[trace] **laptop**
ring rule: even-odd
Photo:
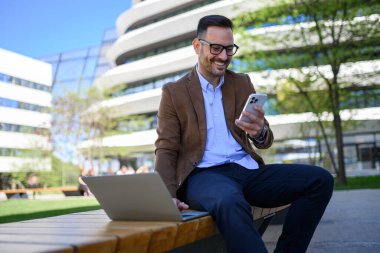
[[[83,181],[87,184],[90,190],[98,201],[110,219],[122,221],[185,221],[208,215],[208,212],[194,211],[179,211],[174,203],[170,194],[158,173],[141,173],[143,174],[121,175],[115,175],[93,176],[83,177]]]

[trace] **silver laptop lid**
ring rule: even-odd
[[[83,178],[84,182],[88,185],[90,190],[94,195],[106,213],[112,220],[149,221],[181,221],[182,217],[180,212],[174,204],[170,195],[159,174],[155,173],[142,173],[144,174],[122,175],[113,175],[86,177]]]

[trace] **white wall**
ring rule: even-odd
[[[52,85],[52,67],[50,64],[34,59],[12,52],[4,50],[0,48],[0,73],[1,73],[16,77],[30,81],[50,86]]]
[[[50,64],[8,51],[0,48],[0,73],[32,82],[48,86],[52,86],[52,67]],[[25,126],[49,129],[50,125],[51,117],[49,112],[40,112],[29,110],[0,106],[0,123],[4,123]],[[43,91],[30,88],[11,83],[0,81],[0,98],[3,98],[25,103],[46,107],[50,107],[52,97],[50,92]],[[3,131],[0,130],[0,148],[51,150],[51,144],[48,137],[36,134],[15,132]],[[27,164],[31,164],[33,169],[38,170],[40,169],[47,170],[51,169],[50,159],[18,157],[10,157],[0,156],[0,172],[16,170]]]

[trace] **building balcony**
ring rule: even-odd
[[[197,63],[197,57],[193,50],[192,46],[185,47],[158,55],[150,57],[127,64],[121,65],[109,70],[103,75],[97,79],[94,83],[95,86],[101,89],[108,89],[123,83],[129,83],[160,76],[167,74],[190,69]]]
[[[32,158],[10,157],[0,157],[0,172],[14,172],[18,171],[23,168],[27,167],[33,169],[33,171],[50,171],[51,169],[51,159],[49,158]]]
[[[157,22],[121,35],[108,51],[107,58],[118,65],[122,64],[128,56],[160,45],[161,44],[177,41],[189,36],[193,37],[197,36],[195,34],[198,21],[203,16],[211,14],[218,14],[227,16],[231,18],[235,17],[244,10],[251,9],[257,9],[263,5],[260,1],[230,0],[223,1],[219,1],[191,11]],[[178,29],[179,23],[180,25],[180,29]]]
[[[10,132],[0,131],[0,148],[21,149],[32,149],[47,150],[51,150],[52,147],[50,142],[49,141],[49,137],[35,134],[24,133],[14,132]]]
[[[157,111],[161,97],[161,87],[156,89],[148,90],[132,94],[109,99],[102,103],[102,106],[113,107],[117,116],[138,114]],[[112,70],[102,77],[97,80],[96,84],[100,87],[104,87],[111,88],[113,84],[115,85],[122,80],[126,79],[131,82],[138,79],[137,73],[141,74],[147,72],[146,76],[150,76],[148,69],[152,69],[152,72],[159,71],[162,64],[173,71],[179,66],[189,69],[195,65],[196,59],[193,52],[187,52],[189,59],[185,60],[176,58],[177,63],[170,62],[171,56],[167,57],[167,62],[160,60],[160,56],[155,56],[157,65],[153,65],[149,68],[148,64],[141,63],[141,61],[130,64],[135,64],[134,71],[123,72],[118,70],[117,74],[111,75]],[[354,83],[361,86],[372,85],[379,82],[378,77],[372,73],[380,72],[380,60],[368,61],[342,64],[339,82]],[[290,77],[300,78],[300,71],[296,69],[283,69],[277,70],[257,72],[253,72],[249,74],[252,81],[258,93],[273,93],[274,87],[283,79]],[[319,71],[328,77],[332,74],[329,66],[320,66]],[[309,73],[316,70],[315,67],[306,67],[301,69],[302,72]],[[323,80],[315,83],[315,90],[321,89]],[[190,47],[185,50],[194,50]],[[367,76],[363,81],[362,76]],[[181,53],[177,55],[187,55]],[[147,63],[151,60],[146,59]],[[124,65],[116,68],[124,67]],[[141,71],[139,67],[143,68]]]
[[[4,98],[22,102],[46,107],[51,107],[51,104],[52,96],[50,92],[46,92],[30,88],[15,85],[3,82],[0,81],[0,90],[1,98]]]
[[[0,73],[12,76],[33,82],[49,86],[53,85],[52,84],[52,67],[50,64],[37,60],[28,57],[12,52],[4,50],[0,48]]]
[[[118,135],[103,138],[101,141],[96,142],[89,140],[82,142],[78,149],[85,149],[96,145],[96,146],[104,148],[113,148],[117,147],[126,149],[131,153],[154,152],[154,144],[157,138],[157,134],[155,129],[150,129],[152,130],[141,131],[128,134]],[[302,133],[297,130],[299,125],[302,124],[316,122],[317,118],[311,113],[300,113],[298,114],[287,114],[272,116],[266,116],[266,118],[270,124],[276,140],[285,140],[291,138],[303,138],[302,134],[306,134],[310,137],[316,135],[316,131],[311,128],[309,129],[310,133]],[[343,121],[351,120],[360,121],[363,123],[360,129],[360,132],[373,131],[380,131],[378,123],[380,119],[380,107],[376,107],[372,108],[368,108],[351,110],[344,110],[340,113]],[[330,121],[332,120],[332,115],[328,113],[323,115],[323,120]]]
[[[3,123],[22,125],[41,128],[50,128],[51,115],[48,113],[44,113],[38,112],[19,109],[6,107],[1,107],[0,105],[0,122]]]
[[[141,22],[154,16],[158,16],[171,10],[179,8],[189,3],[195,2],[199,2],[200,0],[157,0],[155,1],[145,1],[132,6],[131,8],[121,14],[118,18],[116,22],[116,26],[119,36],[125,33],[126,30],[133,25],[139,22]]]

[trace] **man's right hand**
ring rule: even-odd
[[[174,203],[180,211],[184,210],[189,209],[189,207],[186,203],[182,202],[176,198],[172,198],[172,199]]]

